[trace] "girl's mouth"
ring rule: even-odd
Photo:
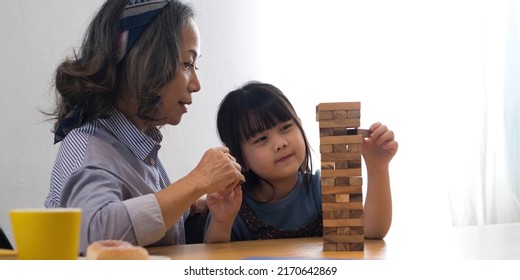
[[[277,164],[279,162],[283,162],[287,160],[291,157],[292,157],[292,154],[291,154],[284,156],[276,160]]]

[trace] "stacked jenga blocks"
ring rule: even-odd
[[[363,208],[361,153],[361,144],[364,137],[356,132],[360,125],[360,102],[339,102],[337,103],[320,103],[316,109],[316,116],[319,123],[320,135],[322,205],[323,215],[323,251],[364,251],[364,231]]]

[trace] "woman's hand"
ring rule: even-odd
[[[387,169],[389,164],[389,163],[396,153],[398,149],[398,143],[394,139],[394,132],[388,129],[386,125],[382,125],[379,121],[370,126],[370,134],[368,138],[364,139],[362,146],[362,154],[366,163],[367,168],[376,170]]]
[[[217,193],[226,194],[230,193],[233,188],[245,180],[243,175],[241,172],[241,166],[237,163],[235,158],[229,154],[229,149],[225,147],[218,147],[206,151],[196,168],[190,173],[190,177],[195,181],[195,185],[202,194],[209,193]]]
[[[228,149],[224,147],[220,147],[207,150],[194,170],[184,177],[170,185],[161,191],[155,194],[162,214],[165,226],[167,229],[174,225],[186,209],[193,205],[194,202],[202,196],[208,193],[218,193],[223,198],[230,194],[238,184],[244,181],[244,177],[241,173],[241,167],[232,156],[228,154]]]

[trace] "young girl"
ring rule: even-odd
[[[273,85],[251,81],[243,87],[229,93],[220,104],[217,119],[218,132],[222,141],[229,149],[243,169],[246,181],[243,185],[243,197],[239,197],[240,189],[236,187],[234,200],[224,199],[208,194],[207,204],[210,210],[211,229],[215,232],[220,229],[220,234],[215,234],[211,237],[206,236],[205,242],[219,242],[260,239],[286,238],[322,236],[320,172],[312,170],[311,150],[299,119],[292,105],[280,90]],[[366,162],[368,182],[364,211],[365,238],[383,238],[391,226],[392,208],[388,165],[399,148],[393,133],[380,123],[374,123],[370,128],[371,135],[362,142],[362,154]],[[240,209],[236,206],[241,202]]]

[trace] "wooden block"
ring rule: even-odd
[[[360,110],[348,110],[346,114],[346,117],[350,119],[356,118],[360,118]]]
[[[347,168],[351,169],[356,168],[361,168],[361,160],[350,160],[348,161],[347,162]]]
[[[322,203],[336,203],[335,199],[335,195],[333,194],[322,194]]]
[[[351,214],[349,214],[353,211],[349,210],[331,210],[333,211],[333,215],[334,219],[349,219],[351,218]]]
[[[341,128],[322,128],[319,130],[332,130],[332,136],[345,135],[359,135],[363,137],[364,138],[366,138],[370,136],[371,132],[369,129],[351,128]]]
[[[353,210],[348,212],[350,212],[350,218],[363,218],[364,211],[358,210]],[[334,214],[334,212],[331,213]]]
[[[338,160],[333,163],[334,169],[360,169],[361,167],[361,160]],[[327,169],[331,169],[333,168],[329,168]]]
[[[321,186],[321,189],[322,195],[327,194],[336,194],[347,193],[347,188],[344,186],[337,186],[334,184],[335,185],[325,186]]]
[[[349,160],[356,160],[361,159],[361,152],[338,152],[334,153],[332,152],[326,153],[322,152],[321,155],[321,160],[324,161],[330,161]],[[326,146],[330,146],[332,145],[328,145]]]
[[[348,144],[346,147],[346,151],[351,152],[361,152],[361,144]]]
[[[321,170],[322,174],[321,176],[325,178],[336,177],[340,177],[357,176],[361,176],[362,169],[360,168],[357,168],[353,169],[347,169]]]
[[[356,235],[363,235],[364,233],[364,227],[351,227],[350,230],[351,234]]]
[[[351,251],[351,249],[350,244],[336,244],[336,251]]]
[[[348,146],[344,144],[336,144],[332,145],[332,153],[345,152],[349,151],[348,150]]]
[[[357,129],[357,135],[361,135],[364,139],[365,138],[369,137],[371,132],[367,129]]]
[[[334,148],[333,145],[320,145],[320,153],[326,153],[324,154],[332,153],[334,152]],[[345,150],[346,152],[346,148],[345,146]]]
[[[332,131],[332,135],[329,136],[339,136],[348,135],[347,133],[347,129],[345,128],[322,128],[325,129],[331,129]]]
[[[363,181],[361,176],[352,176],[350,177],[349,178],[349,185],[354,186],[361,186]]]
[[[335,180],[335,184],[338,186],[348,186],[349,184],[349,177],[336,177]]]
[[[330,120],[334,118],[333,113],[333,111],[329,111],[331,110],[327,111],[321,111],[317,112],[317,121],[324,120]]]
[[[368,130],[359,129],[360,123],[360,102],[337,102],[333,103],[320,103],[316,108],[316,118],[319,123],[320,135],[321,173],[323,228],[323,251],[339,251],[364,250],[363,194],[361,170],[362,166],[361,151],[361,144]]]
[[[323,250],[326,251],[337,251],[337,247],[336,244],[332,244],[324,243],[323,246]]]
[[[346,235],[351,234],[351,228],[349,227],[338,227],[336,230],[337,235]]]
[[[321,129],[320,130],[320,137],[329,136],[334,136],[335,134],[334,128],[323,128]]]
[[[350,245],[350,251],[364,251],[364,243],[353,243],[351,244]]]
[[[344,136],[326,136],[320,137],[320,145],[335,144],[361,144],[363,140],[361,136],[359,135],[346,135]]]
[[[335,185],[331,186],[322,186],[322,195],[325,194],[358,194],[362,193],[362,186],[342,186]]]
[[[317,105],[317,111],[338,110],[360,110],[361,106],[361,102],[332,102],[328,103],[321,103]]]
[[[322,211],[323,220],[324,219],[331,219],[335,218],[335,212],[337,211],[333,210],[326,210]],[[348,212],[353,212],[351,211],[350,211]]]
[[[336,194],[335,197],[335,202],[337,203],[346,202],[350,202],[350,199],[349,194]]]
[[[346,119],[347,117],[347,111],[345,110],[336,110],[334,111],[333,112],[333,119]]]
[[[323,236],[336,235],[337,233],[337,228],[335,227],[324,227],[323,232]]]
[[[349,128],[356,128],[360,127],[360,119],[337,119],[333,120],[323,120],[319,122],[319,128],[344,128],[342,127]]]
[[[364,225],[363,220],[364,219],[324,219],[323,222],[323,226],[326,227],[360,227]]]
[[[323,161],[322,159],[321,164],[321,170],[335,169],[335,162],[331,162]]]
[[[364,236],[362,235],[356,235],[351,234],[347,235],[330,235],[324,236],[324,241],[328,243],[360,243],[364,242]]]
[[[346,169],[350,168],[348,166],[348,161],[345,161],[339,160],[335,162],[334,165],[336,169]]]
[[[322,203],[322,209],[325,210],[363,210],[363,206],[362,202],[358,202],[340,203],[333,203],[325,202],[327,203]]]
[[[334,186],[336,185],[335,180],[335,178],[323,178],[322,176],[321,181],[321,185],[322,187],[327,186]]]

